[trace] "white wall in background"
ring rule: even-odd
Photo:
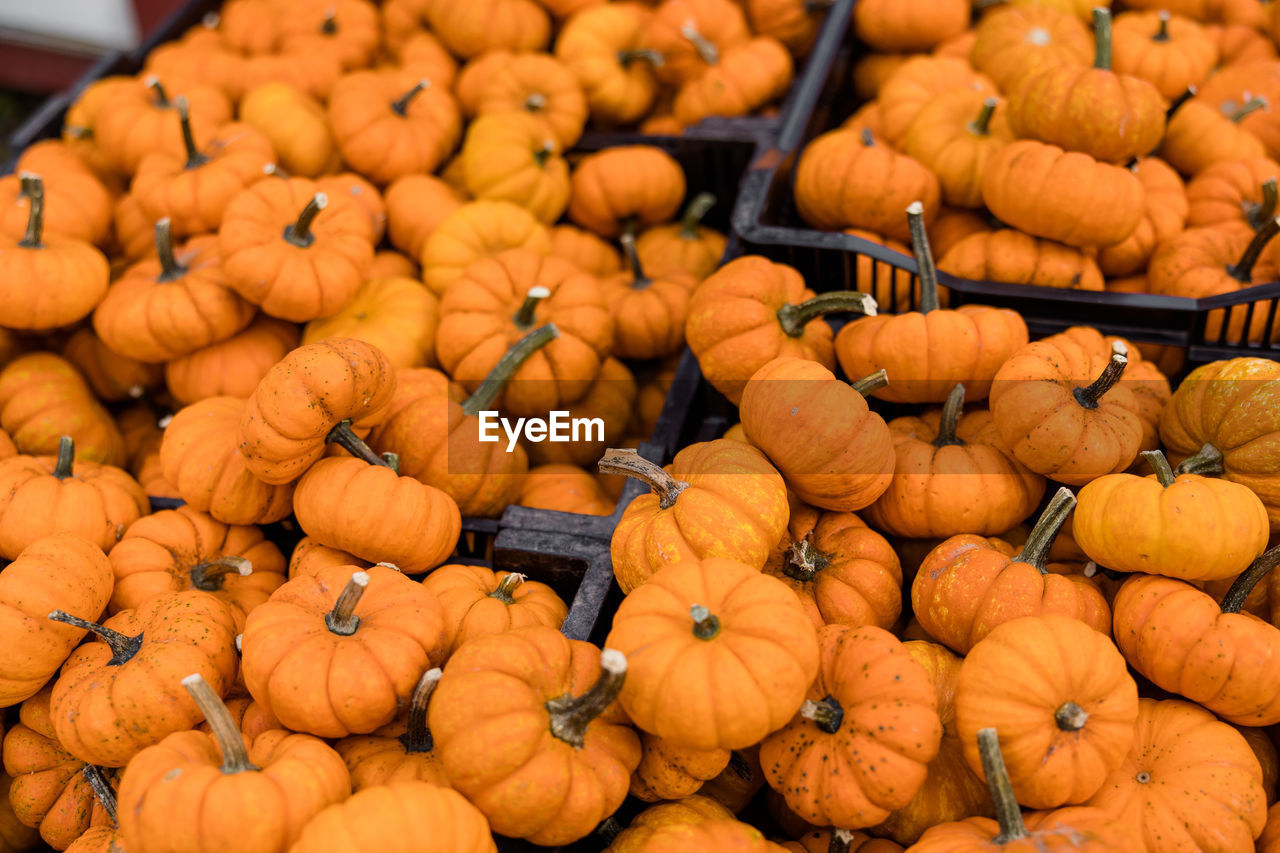
[[[96,54],[111,49],[128,49],[138,45],[140,38],[134,9],[130,0],[0,0],[0,41],[16,41],[80,52]],[[4,63],[4,46],[0,42],[0,63]]]

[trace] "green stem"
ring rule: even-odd
[[[442,675],[442,670],[438,666],[423,673],[411,696],[407,714],[407,729],[398,739],[408,753],[423,753],[430,752],[434,746],[433,738],[427,724],[427,715],[430,699]]]
[[[923,217],[924,208],[921,202],[915,201],[908,206],[907,214],[912,243],[912,249],[919,271],[920,290],[919,313],[926,314],[939,307],[937,271],[927,234]]]
[[[607,474],[618,474],[645,482],[659,497],[659,508],[664,509],[674,506],[680,493],[690,485],[685,482],[677,480],[660,466],[642,457],[633,449],[620,449],[612,448],[607,450],[598,463],[599,472]]]
[[[1176,477],[1165,455],[1159,450],[1144,451],[1140,454],[1152,468],[1159,483],[1166,488],[1174,484]]]
[[[784,305],[776,312],[779,322],[784,332],[791,337],[801,337],[808,322],[826,314],[840,312],[851,312],[874,316],[877,312],[877,302],[868,294],[855,291],[836,291],[818,295],[802,303]]]
[[[1225,470],[1223,454],[1212,443],[1206,443],[1196,454],[1185,459],[1175,469],[1175,474],[1194,474],[1202,476],[1213,476],[1223,474]]]
[[[544,703],[549,715],[550,728],[552,735],[578,749],[584,745],[585,735],[590,723],[607,709],[621,691],[627,671],[626,657],[617,650],[605,648],[600,655],[601,675],[587,692],[576,698],[567,694]]]
[[[531,327],[536,319],[536,309],[540,303],[551,295],[550,290],[541,286],[536,286],[529,289],[523,302],[513,317],[514,324],[521,330],[525,330]]]
[[[189,271],[177,261],[174,252],[171,223],[169,216],[157,220],[155,227],[155,242],[157,253],[161,266],[161,273],[157,280],[162,283],[175,281],[183,277]]]
[[[50,620],[58,622],[89,631],[101,638],[112,651],[112,658],[107,662],[107,666],[116,666],[124,664],[133,659],[143,645],[143,635],[129,637],[104,626],[72,615],[60,610],[54,610],[47,615]]]
[[[635,236],[630,233],[625,233],[620,236],[619,241],[623,248],[624,253],[632,272],[633,280],[631,286],[635,290],[643,290],[652,285],[652,280],[645,275],[637,250]]]
[[[1280,563],[1280,545],[1263,553],[1242,573],[1238,576],[1222,599],[1221,607],[1222,613],[1239,613],[1254,587]]]
[[[704,606],[700,604],[693,604],[690,609],[690,616],[694,622],[693,629],[694,636],[705,641],[713,639],[720,633],[721,627],[719,619]]]
[[[86,764],[80,769],[83,777],[96,798],[108,815],[113,825],[118,827],[118,820],[117,799],[114,790],[100,767],[92,764]]]
[[[514,603],[514,590],[527,579],[526,575],[514,571],[505,575],[488,597],[498,600],[505,604],[510,605]]]
[[[407,110],[412,102],[419,94],[430,86],[430,81],[424,78],[419,80],[414,86],[398,99],[391,104],[392,110],[398,115],[402,117],[407,117]]]
[[[1251,98],[1232,113],[1229,117],[1232,122],[1238,123],[1248,116],[1255,112],[1268,106],[1268,99],[1263,96],[1259,95]]]
[[[1061,527],[1076,505],[1076,498],[1068,488],[1062,487],[1055,494],[1035,524],[1021,550],[1011,561],[1025,563],[1033,566],[1042,574],[1047,574],[1048,554]]]
[[[1105,7],[1094,7],[1093,12],[1093,18],[1095,29],[1095,43],[1096,49],[1094,65],[1094,69],[1111,70],[1112,64],[1112,23],[1110,10]]]
[[[939,423],[938,434],[932,443],[935,447],[956,446],[964,446],[965,442],[956,436],[956,431],[963,408],[965,393],[964,385],[958,383],[950,393],[943,407]]]
[[[850,386],[861,395],[864,397],[870,397],[876,391],[889,386],[890,382],[886,370],[882,368],[874,373],[851,382]]]
[[[315,236],[310,230],[315,219],[328,205],[327,194],[318,191],[300,213],[296,221],[285,228],[283,237],[286,241],[301,248],[306,248],[314,244]]]
[[[220,770],[223,774],[230,775],[248,771],[257,771],[261,769],[250,761],[242,734],[222,701],[200,674],[196,673],[182,679],[181,684],[187,691],[207,722],[223,758]]]
[[[354,612],[370,581],[369,573],[362,571],[355,571],[352,575],[337,599],[332,609],[325,617],[326,626],[330,632],[344,636],[353,635],[359,627],[360,619]]]
[[[843,721],[843,708],[833,696],[829,695],[822,700],[816,702],[808,699],[804,700],[799,712],[802,717],[815,723],[819,729],[828,734],[834,734],[839,731]]]
[[[864,147],[873,147],[876,143],[875,138],[870,128],[864,128],[860,132],[860,138]]]
[[[337,444],[353,456],[373,465],[392,468],[396,468],[390,461],[379,456],[358,436],[351,430],[351,423],[350,419],[345,419],[330,430],[326,437],[327,442]]]
[[[479,412],[491,409],[494,401],[511,378],[532,355],[560,335],[557,327],[553,323],[548,323],[527,334],[514,344],[502,357],[474,392],[461,404],[464,414],[475,417]]]
[[[52,475],[59,480],[64,480],[72,477],[75,457],[74,441],[72,437],[64,435],[60,437],[58,450]]]
[[[1003,845],[1029,836],[1002,757],[996,729],[984,728],[976,734],[983,771],[994,808],[1000,831],[991,841],[994,845]]]
[[[983,105],[978,115],[974,121],[970,123],[968,127],[969,131],[975,135],[982,136],[988,136],[990,133],[990,123],[995,110],[999,103],[999,99],[994,97],[990,97],[984,100]]]
[[[36,249],[42,248],[45,197],[43,181],[39,175],[25,174],[20,179],[21,192],[28,198],[29,210],[27,224],[23,238],[18,244],[20,247]]]
[[[1075,399],[1083,408],[1091,410],[1098,408],[1100,399],[1113,387],[1119,382],[1128,364],[1127,356],[1114,351],[1107,365],[1099,377],[1086,388],[1075,387],[1073,394]]]
[[[226,555],[199,564],[192,568],[190,573],[192,588],[210,592],[222,589],[225,577],[231,574],[236,574],[242,577],[249,576],[252,572],[252,562],[240,556]]]
[[[702,192],[695,196],[686,207],[681,222],[679,236],[686,241],[698,240],[701,221],[715,204],[717,200],[715,196],[708,192]]]
[[[187,157],[185,169],[195,169],[209,162],[209,158],[199,152],[194,136],[190,121],[188,101],[184,95],[175,99],[175,104]]]

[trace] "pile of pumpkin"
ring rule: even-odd
[[[875,0],[855,4],[853,30],[866,50],[854,62],[852,86],[862,104],[841,126],[809,142],[798,162],[793,193],[800,216],[817,229],[841,230],[908,255],[905,226],[898,213],[912,200],[922,201],[941,270],[962,278],[1078,289],[1201,298],[1280,279],[1280,242],[1273,241],[1280,159],[1280,65],[1275,42],[1280,30],[1274,4],[1228,0],[1126,0],[1113,20],[1108,2],[1049,0],[975,3],[972,22],[969,0]],[[894,271],[879,264],[859,287],[886,293]],[[1229,340],[1245,339],[1245,312],[1239,308],[1228,322]],[[1266,321],[1261,314],[1249,320],[1248,339],[1260,341]],[[1223,316],[1214,316],[1206,333],[1215,338],[1222,332]],[[903,277],[898,300],[910,296]]]

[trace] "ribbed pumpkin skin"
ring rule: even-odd
[[[294,853],[379,853],[386,850],[389,838],[395,838],[397,843],[420,853],[494,853],[497,849],[483,814],[455,791],[420,781],[401,781],[359,792],[346,801],[329,806],[310,820],[290,850]]]
[[[639,494],[624,512],[612,536],[611,549],[615,575],[624,591],[631,591],[661,567],[677,562],[715,557],[729,558],[761,568],[785,530],[788,516],[786,487],[782,478],[761,452],[740,442],[724,439],[689,446],[677,453],[668,471],[675,479],[688,484],[670,508],[662,509],[657,493]]]
[[[444,611],[446,635],[446,655],[471,638],[531,625],[542,625],[559,629],[568,611],[564,601],[547,585],[536,581],[520,580],[509,593],[499,594],[500,585],[512,574],[508,572],[496,572],[482,566],[458,565],[442,565],[423,579],[423,586],[437,597]]]
[[[1280,722],[1280,673],[1272,662],[1280,655],[1280,630],[1250,613],[1223,613],[1216,600],[1185,582],[1153,575],[1135,575],[1125,582],[1115,598],[1114,630],[1116,642],[1134,668],[1159,686],[1197,702],[1229,722],[1257,727]]]
[[[730,751],[721,749],[699,750],[675,746],[657,736],[641,733],[642,755],[640,763],[632,776],[630,794],[647,802],[657,802],[665,800],[678,800],[695,794],[704,782],[717,776],[725,769],[730,758]]]
[[[1120,765],[1133,740],[1133,724],[1138,715],[1137,685],[1128,673],[1124,659],[1106,635],[1077,620],[1055,614],[1027,617],[1004,623],[968,652],[956,684],[956,724],[969,764],[977,773],[982,769],[977,747],[977,731],[992,726],[999,732],[1001,749],[1018,802],[1037,809],[1082,802],[1099,790],[1110,772]],[[1064,723],[1055,719],[1066,703],[1074,703],[1088,714],[1083,723]]]
[[[1030,834],[1024,839],[995,842],[1001,829],[995,820],[985,817],[974,817],[955,823],[941,824],[926,831],[917,844],[911,848],[914,853],[1037,853],[1128,853],[1140,849],[1144,841],[1130,826],[1098,808],[1074,806],[1050,811],[1024,813],[1024,822]]]
[[[807,694],[807,699],[819,703],[831,696],[844,712],[836,732],[829,732],[801,715],[763,742],[760,759],[770,786],[784,795],[788,807],[812,824],[857,828],[881,823],[892,811],[909,803],[926,779],[926,765],[936,757],[943,729],[937,710],[937,694],[925,671],[890,633],[875,627],[826,626],[819,634],[821,661],[818,675]],[[895,780],[891,787],[879,783],[883,773]]]

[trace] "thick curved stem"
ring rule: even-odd
[[[1266,108],[1269,104],[1268,99],[1264,96],[1259,95],[1251,98],[1234,111],[1229,117],[1232,122],[1238,123],[1248,116],[1257,111]]]
[[[29,207],[27,224],[24,235],[18,246],[25,248],[42,248],[45,197],[43,181],[39,175],[25,174],[20,179],[21,192],[28,200]]]
[[[1175,474],[1195,474],[1203,476],[1213,476],[1223,474],[1225,470],[1223,453],[1211,443],[1206,443],[1196,454],[1183,460],[1175,469]]]
[[[1093,12],[1093,18],[1095,30],[1095,54],[1094,69],[1111,70],[1112,64],[1112,23],[1110,10],[1105,7],[1094,7]]]
[[[196,673],[182,679],[181,683],[193,700],[208,724],[223,757],[221,772],[228,775],[261,769],[250,761],[243,737],[225,705],[201,675]]]
[[[805,326],[812,320],[829,313],[846,312],[859,313],[868,316],[874,316],[877,312],[877,301],[869,294],[853,291],[837,291],[820,294],[800,304],[787,304],[778,309],[777,316],[783,331],[791,337],[799,337],[803,335]]]
[[[1256,204],[1249,202],[1245,203],[1245,213],[1251,227],[1256,230],[1264,226],[1276,217],[1277,204],[1280,199],[1277,190],[1277,178],[1269,177],[1261,183],[1262,198],[1261,202]]]
[[[488,597],[493,598],[509,605],[514,603],[514,590],[527,580],[527,576],[521,573],[512,572],[505,575],[497,585],[493,592],[489,593]]]
[[[983,105],[978,115],[974,121],[969,124],[969,131],[975,135],[982,136],[988,136],[990,133],[990,122],[995,110],[999,103],[999,99],[994,97],[990,97],[984,100]]]
[[[618,474],[645,482],[658,497],[660,508],[667,509],[674,505],[679,495],[690,484],[677,480],[660,466],[640,456],[635,449],[625,449],[609,448],[598,462],[598,469],[601,473]]]
[[[1267,244],[1280,232],[1280,218],[1271,218],[1259,227],[1237,263],[1228,267],[1226,271],[1231,277],[1244,284],[1250,284],[1252,280],[1252,270]]]
[[[301,248],[307,248],[314,243],[315,237],[310,229],[316,217],[327,207],[328,201],[326,193],[317,192],[300,213],[296,221],[285,228],[283,236],[286,241]]]
[[[190,121],[189,106],[186,96],[180,96],[174,101],[179,121],[187,158],[185,168],[190,169],[197,168],[209,162],[209,158],[200,153],[196,144]]]
[[[430,87],[430,81],[424,78],[419,80],[415,85],[402,96],[391,104],[391,109],[398,115],[402,117],[407,116],[407,111],[411,103],[421,92]]]
[[[685,21],[680,30],[682,36],[691,42],[704,63],[715,66],[719,64],[719,54],[717,46],[701,34],[697,27],[695,19],[690,19]]]
[[[74,472],[74,462],[75,456],[74,441],[72,437],[64,435],[60,437],[58,450],[52,475],[59,480],[64,480],[72,477]]]
[[[1167,10],[1160,10],[1158,13],[1158,29],[1155,35],[1153,35],[1152,40],[1158,42],[1166,42],[1170,40],[1168,29],[1171,16]]]
[[[424,673],[417,684],[411,696],[407,714],[407,731],[398,738],[408,753],[421,753],[430,752],[435,744],[427,724],[427,713],[430,699],[442,675],[442,671],[438,666]]]
[[[917,200],[907,207],[907,214],[912,243],[912,250],[919,270],[920,292],[919,313],[926,314],[939,307],[937,271],[928,238],[923,217],[923,204]]]
[[[690,616],[693,621],[693,635],[703,641],[714,639],[720,633],[721,627],[719,619],[704,606],[700,604],[693,604],[690,609]]]
[[[116,666],[124,664],[133,659],[143,645],[143,634],[129,637],[99,624],[78,618],[61,610],[54,610],[47,615],[50,620],[73,626],[93,633],[103,640],[112,652],[112,658],[107,662],[107,666]]]
[[[1170,105],[1166,112],[1166,121],[1170,120],[1178,110],[1182,106],[1193,98],[1197,93],[1197,86],[1191,85],[1172,100]]]
[[[226,575],[236,574],[242,577],[248,577],[252,572],[252,562],[240,556],[227,555],[196,565],[190,572],[192,588],[210,592],[222,589]]]
[[[86,782],[96,798],[108,815],[113,825],[118,827],[117,799],[114,790],[99,766],[87,764],[82,767],[81,772]]]
[[[1221,607],[1222,613],[1239,613],[1253,588],[1280,563],[1280,545],[1263,553],[1243,572],[1237,578],[1222,599]]]
[[[601,675],[587,692],[576,698],[566,695],[548,701],[545,706],[549,714],[551,734],[576,748],[583,747],[586,732],[591,722],[607,709],[621,691],[627,671],[627,661],[622,652],[607,648],[600,653]]]
[[[394,468],[390,461],[379,456],[358,436],[352,431],[350,419],[344,419],[331,429],[326,438],[327,442],[337,444],[353,456],[373,465]]]
[[[1043,574],[1047,574],[1048,553],[1062,525],[1076,505],[1076,498],[1069,488],[1062,487],[1055,494],[1044,511],[1040,516],[1019,553],[1013,558],[1012,562],[1021,562],[1034,566]]]
[[[536,310],[539,304],[551,296],[549,288],[536,286],[529,289],[523,302],[513,317],[514,324],[521,330],[525,330],[531,327],[536,319]]]
[[[462,408],[466,415],[473,416],[492,407],[494,401],[510,379],[533,354],[550,342],[561,336],[555,324],[549,323],[526,335],[508,350],[485,378],[475,392],[464,401]]]
[[[965,442],[957,437],[956,431],[963,408],[965,392],[964,386],[958,383],[949,395],[943,406],[939,424],[938,434],[932,443],[935,447],[954,446],[963,446]]]
[[[1002,756],[996,729],[984,728],[977,733],[977,742],[983,770],[1000,829],[999,834],[992,839],[993,843],[1002,845],[1028,836],[1019,805],[1016,799]]]
[[[681,238],[687,241],[698,240],[701,221],[715,204],[717,200],[715,196],[708,192],[702,192],[695,196],[686,207],[681,222],[679,234]]]
[[[1074,398],[1083,408],[1092,410],[1097,408],[1102,397],[1119,382],[1128,364],[1128,357],[1118,352],[1113,352],[1107,366],[1096,380],[1087,387],[1074,389]]]
[[[1080,706],[1074,702],[1068,700],[1055,710],[1055,722],[1059,729],[1063,731],[1073,732],[1082,729],[1088,720],[1089,714]]]
[[[880,369],[874,373],[851,382],[850,384],[852,388],[864,397],[869,397],[876,391],[889,386],[890,382],[886,369]]]
[[[154,238],[158,256],[161,266],[161,272],[156,281],[164,283],[171,282],[181,278],[187,273],[187,268],[183,266],[175,258],[172,234],[171,221],[169,217],[165,217],[158,220],[155,225]]]
[[[843,709],[839,702],[832,696],[828,696],[817,702],[806,699],[803,703],[799,712],[802,717],[815,723],[819,729],[828,734],[835,734],[841,727],[843,720]]]
[[[370,581],[369,573],[362,571],[356,571],[352,575],[336,601],[332,609],[325,617],[326,626],[332,633],[344,636],[349,636],[355,633],[361,621],[354,612]]]
[[[638,253],[634,234],[625,233],[620,236],[619,241],[622,246],[624,253],[632,272],[633,280],[630,287],[635,290],[644,290],[653,284],[652,280],[645,275]]]
[[[1153,470],[1159,483],[1166,488],[1175,482],[1176,477],[1165,455],[1159,450],[1152,451],[1142,451],[1140,455],[1146,460]]]

